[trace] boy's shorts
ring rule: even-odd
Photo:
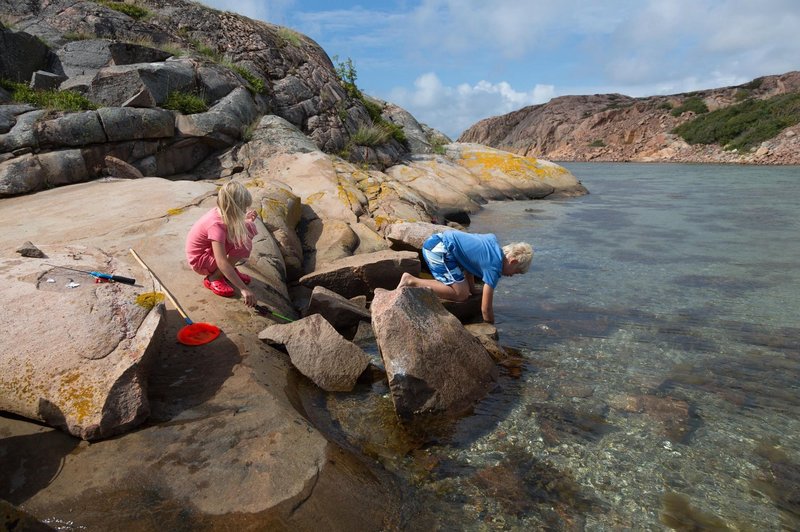
[[[461,268],[448,252],[443,242],[439,233],[437,233],[428,238],[423,245],[422,253],[431,273],[435,279],[444,284],[449,285],[464,281],[465,277]]]

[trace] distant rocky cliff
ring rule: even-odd
[[[690,100],[702,99],[709,111],[725,108],[741,102],[745,97],[761,100],[784,94],[800,92],[800,72],[790,72],[785,74],[759,78],[745,85],[712,89],[681,94],[635,98],[617,94],[604,94],[558,97],[545,104],[530,106],[502,116],[492,117],[478,122],[463,133],[457,141],[479,143],[525,155],[560,161],[652,161],[769,164],[800,164],[800,124],[788,127],[773,137],[748,150],[726,150],[718,144],[689,144],[673,132],[674,128],[696,117],[696,112],[688,111],[681,114],[672,112]]]

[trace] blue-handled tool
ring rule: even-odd
[[[94,271],[88,271],[62,266],[49,264],[48,262],[43,264],[54,267],[78,272],[90,275],[96,278],[130,285],[136,285],[136,279],[115,275]]]

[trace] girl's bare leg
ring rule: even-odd
[[[430,288],[439,298],[454,301],[465,301],[468,297],[470,292],[469,287],[466,281],[455,283],[451,285],[446,285],[436,280],[430,279],[420,279],[408,273],[403,273],[398,288],[405,286]]]

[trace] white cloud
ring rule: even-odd
[[[455,87],[444,85],[435,73],[426,73],[416,79],[412,90],[396,86],[391,92],[388,99],[409,111],[420,121],[443,132],[454,139],[465,129],[481,119],[507,113],[525,106],[546,102],[554,96],[554,87],[550,85],[537,85],[529,91],[518,91],[505,81],[494,83],[482,80],[473,85],[464,82]]]
[[[294,0],[273,0],[269,2],[265,2],[261,0],[200,0],[199,3],[224,11],[231,11],[245,16],[251,18],[269,22],[279,24],[284,20],[287,12],[294,4]]]

